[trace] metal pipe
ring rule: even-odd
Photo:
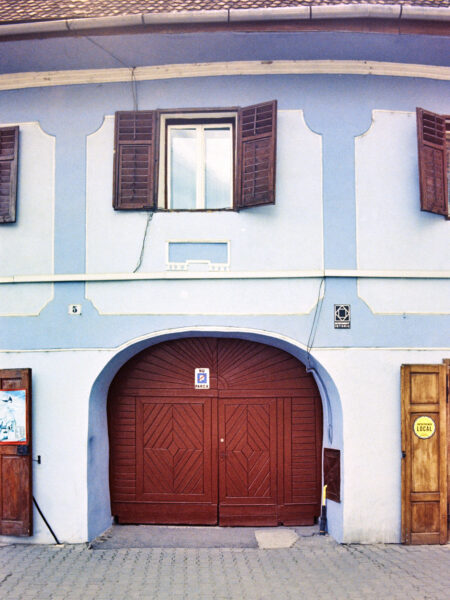
[[[57,537],[41,510],[34,496],[33,497],[33,501],[39,513],[43,520],[53,537],[56,543],[56,544],[60,545],[60,542]]]

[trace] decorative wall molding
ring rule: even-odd
[[[328,277],[339,278],[380,279],[441,279],[445,280],[450,279],[450,271],[385,271],[352,269],[346,270],[324,269],[326,270],[290,271],[262,271],[204,272],[188,271],[176,272],[172,271],[166,272],[136,273],[89,273],[67,274],[17,275],[0,277],[0,284],[29,283],[87,282],[109,282],[132,281],[173,280],[246,279],[306,279]]]
[[[166,79],[243,75],[317,74],[370,75],[423,78],[441,80],[450,80],[450,67],[418,64],[397,63],[374,61],[340,60],[266,60],[264,61],[240,61],[175,64],[139,67],[134,69],[122,68],[93,69],[13,73],[0,75],[0,90],[6,90],[67,85],[130,82],[133,72],[135,81],[146,81]]]

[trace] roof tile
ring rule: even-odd
[[[86,18],[138,14],[205,10],[266,8],[330,5],[347,4],[362,4],[401,5],[446,8],[450,7],[450,0],[347,0],[343,2],[339,0],[0,0],[0,23],[7,23],[64,19]]]

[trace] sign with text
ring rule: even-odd
[[[195,368],[195,389],[210,389],[210,372],[209,368]]]
[[[413,429],[416,436],[422,439],[427,439],[433,436],[435,432],[436,428],[435,422],[431,417],[427,416],[419,416],[414,422]]]

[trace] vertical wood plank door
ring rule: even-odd
[[[31,369],[19,369],[15,370],[0,370],[0,383],[1,397],[7,399],[7,391],[20,390],[26,390],[26,443],[20,444],[6,442],[0,443],[0,535],[27,536],[32,536],[32,514],[31,427]]]
[[[313,378],[299,361],[284,351],[258,343],[236,339],[204,338],[188,338],[159,344],[136,355],[118,372],[110,389],[108,404],[110,447],[110,482],[112,513],[122,523],[156,523],[244,525],[311,524],[318,517],[320,510],[322,432],[321,400]],[[210,389],[195,389],[194,375],[197,368],[210,370]]]
[[[402,365],[402,372],[402,542],[406,544],[443,544],[447,542],[447,469],[446,396],[447,392],[446,379],[447,366],[443,365]]]

